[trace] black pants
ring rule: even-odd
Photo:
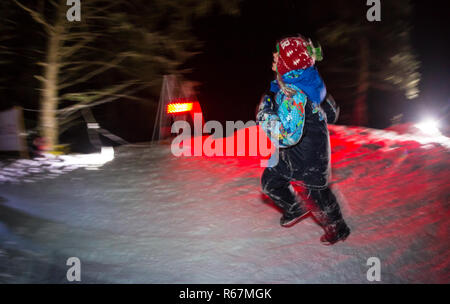
[[[300,197],[300,195],[296,193],[288,178],[280,173],[274,168],[266,168],[262,176],[261,181],[263,192],[271,198],[277,206],[281,208],[285,214],[293,214],[310,210],[321,226],[325,228],[332,226],[345,224],[339,205],[335,196],[329,187],[322,189],[310,189],[306,188],[306,197]]]

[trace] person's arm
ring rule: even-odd
[[[340,110],[335,101],[333,97],[329,94],[328,94],[325,99],[320,105],[322,109],[325,113],[327,117],[327,123],[334,124],[338,119]]]
[[[277,114],[274,109],[275,101],[275,95],[268,93],[263,95],[261,99],[260,103],[257,109],[256,117],[256,121],[258,125],[260,125],[263,130],[274,144],[278,144],[278,138],[275,138],[277,133],[279,135],[279,126],[281,123],[279,118]]]

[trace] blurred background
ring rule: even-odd
[[[367,257],[378,257],[382,263],[382,283],[449,283],[450,172],[448,115],[449,111],[448,1],[380,0],[381,21],[368,22],[368,0],[81,0],[80,21],[75,21],[77,0],[53,0],[1,0],[0,5],[0,283],[68,283],[68,257],[77,257],[82,263],[82,283],[367,283]],[[324,60],[317,63],[318,70],[341,110],[337,125],[329,125],[332,167],[330,185],[353,232],[349,240],[330,250],[318,243],[319,229],[312,218],[293,231],[279,228],[280,211],[261,190],[262,161],[261,137],[258,156],[219,157],[202,154],[206,157],[176,157],[170,139],[150,142],[159,129],[170,134],[170,122],[201,111],[205,121],[255,121],[255,110],[274,77],[271,66],[277,40],[299,33],[323,48]],[[197,141],[179,143],[179,151],[196,151]],[[255,138],[246,137],[246,153]],[[212,143],[219,151],[220,139]]]
[[[449,92],[448,28],[445,1],[435,1],[381,0],[381,22],[369,22],[365,16],[369,7],[363,0],[304,0],[253,1],[249,0],[194,0],[118,1],[82,0],[81,22],[69,22],[66,17],[68,7],[65,0],[7,0],[0,3],[0,81],[1,111],[16,106],[22,106],[26,132],[42,135],[52,145],[67,143],[72,151],[82,152],[90,149],[86,124],[82,114],[82,109],[90,109],[99,125],[129,142],[151,141],[161,88],[163,75],[176,74],[196,84],[195,93],[201,105],[205,120],[231,121],[255,119],[255,108],[274,76],[271,70],[272,54],[277,40],[290,35],[302,34],[322,46],[325,58],[317,66],[330,92],[341,107],[339,124],[386,128],[394,124],[418,121],[429,116],[444,121],[448,118]]]

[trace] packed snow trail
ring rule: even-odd
[[[282,228],[279,224],[280,212],[260,190],[260,177],[263,169],[257,157],[173,157],[169,145],[151,146],[123,146],[115,149],[115,158],[92,171],[62,164],[53,166],[58,160],[46,160],[45,165],[16,163],[6,164],[0,172],[3,182],[0,186],[0,282],[65,282],[67,257],[79,257],[82,263],[82,282],[147,283],[367,283],[368,259],[375,256],[381,260],[381,283],[450,283],[449,226],[450,160],[447,142],[438,143],[418,137],[377,130],[329,125],[332,150],[332,188],[338,196],[344,216],[353,232],[348,239],[333,246],[324,246],[318,241],[323,231],[310,217],[291,228]],[[22,167],[20,175],[14,176],[14,168]]]

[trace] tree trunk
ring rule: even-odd
[[[369,49],[368,40],[364,37],[359,39],[359,70],[357,91],[357,95],[355,100],[354,111],[354,117],[356,125],[363,126],[367,126],[368,122],[367,115],[367,97],[369,86]]]
[[[64,19],[60,15],[65,15],[61,9],[59,9],[55,24],[53,30],[49,32],[47,46],[47,54],[44,69],[44,78],[42,84],[42,88],[40,104],[40,111],[39,124],[40,134],[45,140],[47,150],[53,150],[58,143],[58,137],[59,133],[58,128],[57,114],[58,104],[58,77],[60,66],[60,51],[64,29]]]

